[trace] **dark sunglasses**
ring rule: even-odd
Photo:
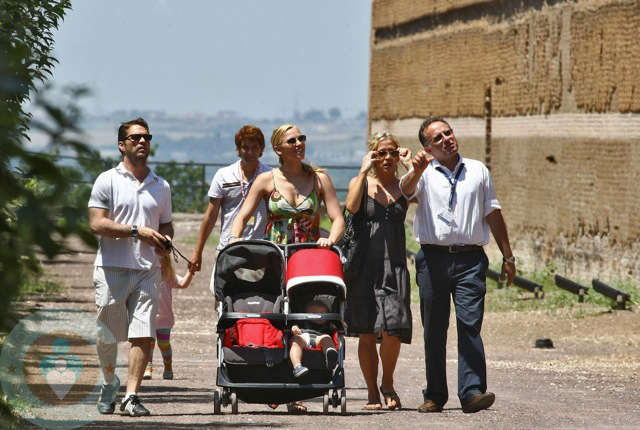
[[[151,141],[152,139],[152,134],[131,134],[124,139],[126,140],[130,140],[134,142],[138,142],[139,141],[143,138],[147,141]]]
[[[376,153],[378,157],[382,158],[386,157],[387,154],[390,154],[393,158],[397,158],[398,157],[400,152],[397,150],[380,150],[376,152]]]
[[[293,137],[285,141],[289,144],[292,145],[296,144],[296,140],[302,143],[305,143],[306,141],[306,135],[301,135],[296,138],[297,137]]]

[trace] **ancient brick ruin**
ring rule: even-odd
[[[447,117],[457,134],[463,156],[484,160],[490,167],[521,267],[538,270],[553,261],[558,272],[588,280],[595,276],[608,279],[638,278],[640,271],[640,184],[640,1],[608,0],[563,1],[511,0],[373,0],[369,116],[371,132],[385,129],[396,134],[413,150],[418,150],[417,131],[422,118],[431,115]]]

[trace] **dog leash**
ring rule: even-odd
[[[179,256],[183,259],[189,264],[191,264],[189,260],[175,247],[169,239],[166,239],[164,243],[165,248],[170,250],[172,252],[173,256],[175,262],[178,263],[178,256]]]

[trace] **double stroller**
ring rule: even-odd
[[[238,402],[277,405],[323,396],[323,413],[328,413],[330,404],[334,409],[340,405],[342,414],[346,414],[346,395],[343,363],[345,355],[344,330],[344,306],[346,294],[340,253],[337,248],[330,250],[317,248],[315,244],[295,244],[280,246],[264,240],[237,241],[225,247],[217,257],[214,279],[215,296],[218,302],[217,345],[217,386],[223,388],[214,390],[214,414],[221,414],[221,407],[231,406],[231,413],[238,413]],[[289,358],[291,327],[314,319],[331,323],[335,328],[332,338],[338,353],[338,361],[335,369],[328,369],[324,354],[320,347],[303,350],[302,364],[310,370],[304,377],[296,378]],[[305,313],[305,307],[312,301],[321,301],[329,309],[329,313]]]

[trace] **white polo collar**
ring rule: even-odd
[[[125,176],[129,176],[137,181],[135,177],[132,172],[128,171],[124,166],[123,162],[121,161],[115,168],[117,172]],[[149,172],[145,179],[144,179],[143,183],[147,183],[153,181],[157,181],[160,179],[159,178],[155,173],[151,167],[147,166],[149,170]]]

